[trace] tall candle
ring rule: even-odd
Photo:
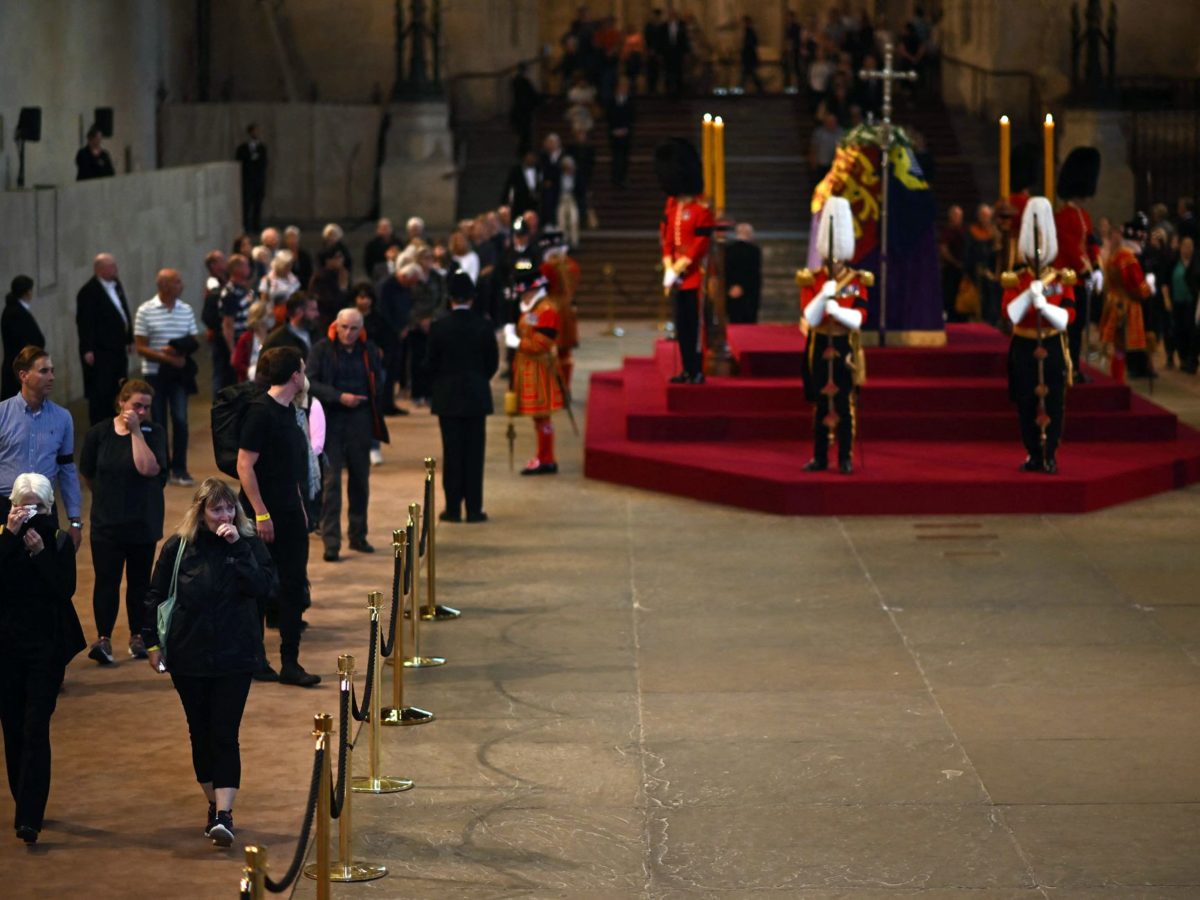
[[[711,202],[713,187],[713,116],[707,113],[703,116],[702,131],[702,156],[703,178],[703,193]]]
[[[1046,114],[1043,131],[1044,145],[1044,195],[1054,204],[1054,172],[1055,166],[1054,143],[1054,121],[1052,115]]]
[[[1011,153],[1011,141],[1010,120],[1005,114],[999,118],[999,199],[1007,202],[1011,194],[1011,179],[1010,175]]]
[[[713,154],[714,170],[714,185],[715,207],[718,212],[723,212],[725,208],[726,194],[725,171],[724,132],[725,126],[721,117],[717,116],[713,123],[713,138],[714,150]]]

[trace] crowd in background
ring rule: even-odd
[[[1200,267],[1195,251],[1197,228],[1193,197],[1178,198],[1173,214],[1166,203],[1153,203],[1148,216],[1139,212],[1129,223],[1115,223],[1101,216],[1086,241],[1087,253],[1066,258],[1070,251],[1061,245],[1058,265],[1078,272],[1090,303],[1077,314],[1081,324],[1086,314],[1092,325],[1100,324],[1104,305],[1104,280],[1112,254],[1125,247],[1134,253],[1145,277],[1141,312],[1150,346],[1144,374],[1154,374],[1158,347],[1163,351],[1161,362],[1168,369],[1176,368],[1195,375],[1200,344],[1197,340]],[[961,206],[950,206],[939,240],[944,311],[947,322],[982,321],[1000,328],[1007,324],[1001,306],[1000,276],[1004,267],[1004,232],[994,205],[983,203],[976,206],[971,221],[966,223]],[[1092,349],[1103,349],[1098,339],[1090,342]]]

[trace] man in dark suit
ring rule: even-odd
[[[246,232],[259,232],[261,221],[261,210],[266,188],[268,159],[266,146],[260,139],[256,123],[252,123],[247,128],[247,140],[237,147],[235,158],[241,165],[241,176],[243,211],[243,224]]]
[[[445,504],[440,521],[460,522],[465,500],[467,522],[484,522],[488,518],[482,507],[487,416],[493,412],[493,402],[489,382],[499,367],[498,346],[490,321],[471,311],[476,289],[469,276],[460,271],[454,273],[449,282],[450,313],[432,324],[429,335],[426,366],[432,380],[432,411],[438,418],[443,447],[443,485]]]
[[[530,150],[522,156],[522,160],[511,168],[507,178],[500,199],[501,204],[509,206],[514,216],[518,216],[528,211],[538,209],[539,176],[537,155]]]
[[[119,279],[117,263],[112,255],[102,252],[94,259],[94,276],[78,291],[76,319],[79,336],[79,351],[83,366],[85,393],[88,399],[89,419],[91,425],[112,417],[114,409],[113,405],[121,380],[128,375],[128,356],[133,343],[132,320],[127,299]]]
[[[632,135],[635,119],[635,111],[628,80],[623,78],[618,83],[617,89],[612,101],[606,108],[606,115],[612,159],[611,179],[614,186],[623,188],[627,186],[629,157],[632,143]]]
[[[665,23],[663,22],[661,9],[656,8],[652,10],[650,19],[644,27],[643,34],[646,51],[646,93],[651,94],[657,93],[663,60]]]
[[[736,240],[727,245],[725,260],[725,280],[727,288],[727,316],[730,324],[755,324],[758,320],[762,279],[762,250],[753,243],[753,227],[744,221],[736,226]]]
[[[668,14],[668,19],[663,28],[662,36],[667,92],[677,99],[684,91],[683,76],[685,60],[690,50],[690,45],[686,25],[675,10],[671,9]]]
[[[12,365],[18,354],[27,346],[45,347],[45,339],[30,309],[34,283],[30,276],[18,275],[11,281],[11,289],[6,298],[4,311],[0,314],[0,331],[3,348],[3,371],[0,375],[0,401],[20,393],[20,383]]]
[[[294,347],[306,362],[314,340],[313,333],[319,318],[319,310],[316,298],[302,290],[294,292],[288,299],[285,306],[286,321],[270,332],[262,345],[260,353],[278,347]]]

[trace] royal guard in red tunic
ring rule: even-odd
[[[1018,249],[1026,264],[1002,275],[1003,305],[1014,327],[1008,358],[1010,399],[1016,404],[1022,438],[1027,454],[1020,471],[1057,472],[1056,453],[1062,430],[1066,388],[1070,383],[1071,366],[1066,331],[1075,314],[1074,284],[1077,277],[1072,269],[1056,269],[1050,264],[1059,254],[1052,207],[1045,197],[1032,197],[1026,205],[1018,238]]]
[[[510,413],[532,417],[537,437],[537,454],[522,470],[521,475],[555,474],[558,470],[554,449],[554,431],[551,415],[565,406],[557,355],[557,343],[560,327],[560,316],[557,308],[546,292],[547,283],[544,277],[539,276],[526,282],[515,285],[520,300],[518,321],[505,327],[506,344],[515,351],[512,369],[513,380]]]
[[[655,157],[656,173],[667,198],[660,223],[660,237],[663,271],[663,286],[673,297],[675,332],[681,358],[681,371],[669,380],[673,383],[703,384],[702,301],[700,293],[714,222],[713,213],[702,198],[703,178],[699,156],[691,142],[673,137],[657,148]]]
[[[577,262],[569,256],[569,248],[561,232],[556,229],[547,235],[549,239],[544,250],[543,262],[538,269],[547,282],[547,294],[557,307],[560,321],[557,343],[558,360],[567,402],[572,392],[571,385],[573,370],[573,351],[579,344],[577,315],[574,300],[580,280],[580,268]]]
[[[1145,358],[1148,346],[1145,324],[1145,305],[1152,292],[1137,256],[1137,250],[1145,235],[1146,225],[1143,216],[1126,224],[1123,233],[1114,229],[1109,238],[1109,253],[1103,272],[1105,299],[1100,325],[1101,338],[1110,361],[1110,375],[1122,384],[1126,378],[1126,367],[1130,357],[1138,355]],[[1135,366],[1135,375],[1143,366]],[[1148,370],[1148,359],[1143,365]]]
[[[1099,283],[1099,244],[1094,235],[1092,219],[1082,203],[1095,195],[1100,169],[1101,158],[1098,150],[1092,147],[1076,147],[1070,151],[1058,174],[1056,193],[1062,204],[1054,215],[1060,253],[1053,263],[1058,270],[1071,269],[1079,277],[1075,289],[1076,314],[1068,329],[1068,346],[1074,367],[1073,381],[1085,381],[1081,368],[1087,354],[1084,337],[1092,319],[1093,284]]]
[[[825,257],[825,264],[814,271],[804,269],[797,273],[802,313],[802,328],[807,327],[806,362],[803,371],[806,398],[815,404],[813,456],[803,469],[811,472],[827,470],[830,446],[836,437],[838,447],[838,468],[842,474],[851,474],[855,425],[855,388],[865,380],[865,359],[861,351],[860,333],[867,314],[867,289],[875,283],[872,272],[851,269],[847,264],[853,257],[855,248],[854,225],[850,204],[845,198],[833,196],[826,201],[817,234],[818,246]]]

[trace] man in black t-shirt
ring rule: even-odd
[[[258,367],[269,373],[271,385],[266,393],[250,402],[240,430],[237,468],[242,487],[242,502],[248,514],[254,516],[259,537],[264,541],[277,569],[280,586],[277,598],[281,664],[278,676],[266,661],[254,678],[308,687],[319,683],[320,675],[307,673],[298,662],[302,615],[307,591],[308,525],[302,490],[308,479],[308,459],[304,436],[291,403],[304,384],[304,362],[296,348],[280,347],[261,354]]]

